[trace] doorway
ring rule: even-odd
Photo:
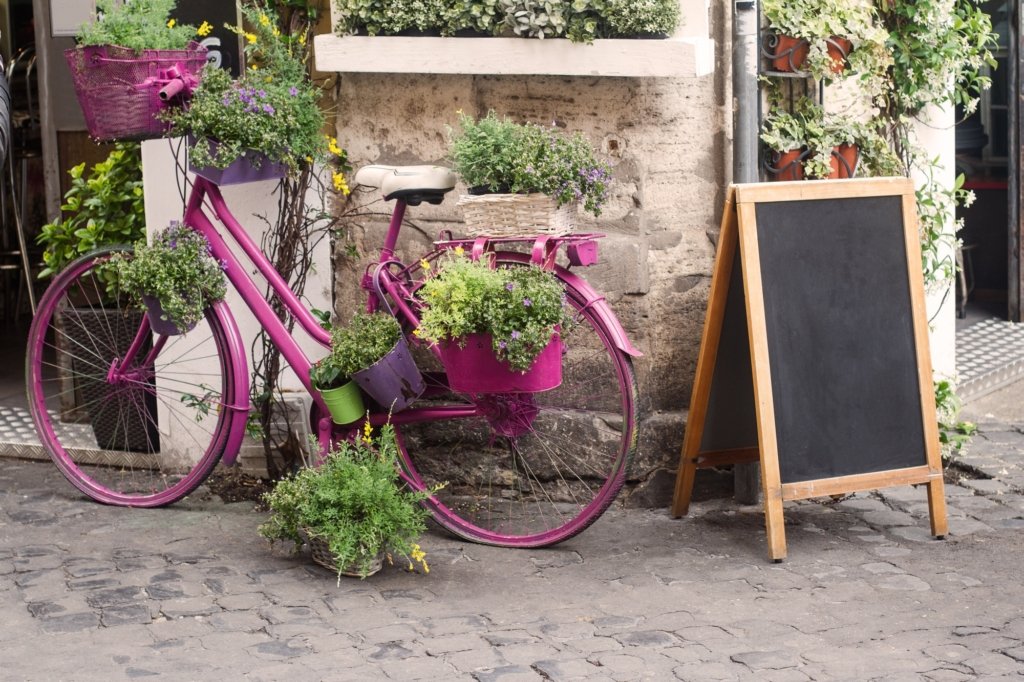
[[[988,0],[980,6],[992,18],[993,30],[999,35],[997,48],[993,51],[998,67],[987,70],[993,85],[982,96],[977,110],[966,118],[958,111],[956,134],[957,172],[965,175],[964,188],[973,191],[976,199],[971,206],[958,209],[956,217],[964,219],[958,259],[961,270],[957,282],[957,334],[956,341],[958,392],[963,399],[976,398],[1024,377],[1024,325],[1015,324],[1024,319],[1024,298],[1021,280],[1020,171],[1020,103],[1016,93],[1020,92],[1019,10],[1020,0]]]

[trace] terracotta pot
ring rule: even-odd
[[[856,172],[859,161],[859,150],[856,145],[848,144],[844,144],[834,147],[831,153],[830,166],[832,170],[828,178],[831,179],[843,179],[855,177]]]
[[[847,62],[847,58],[852,49],[852,42],[844,38],[836,36],[832,36],[827,43],[827,52],[831,62],[831,70],[837,74],[842,73],[846,68]]]
[[[775,43],[769,56],[772,60],[772,68],[777,71],[786,72],[800,71],[807,59],[809,46],[807,41],[784,35],[774,35]]]
[[[776,152],[774,156],[773,164],[769,167],[770,175],[770,180],[777,181],[800,180],[804,180],[804,173],[802,163],[804,152],[801,148],[780,153]]]

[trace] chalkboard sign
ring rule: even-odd
[[[760,459],[771,558],[780,559],[786,554],[781,502],[896,485],[928,483],[932,533],[945,535],[946,522],[912,182],[902,178],[733,185],[727,200],[672,512],[676,517],[687,511],[696,468]]]

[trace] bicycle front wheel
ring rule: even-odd
[[[578,322],[564,331],[563,381],[556,389],[538,393],[458,395],[440,389],[416,404],[425,408],[436,407],[437,419],[398,425],[396,429],[406,472],[416,487],[444,486],[425,503],[441,526],[466,540],[499,546],[530,547],[553,545],[582,532],[607,509],[625,482],[626,471],[635,451],[637,387],[630,357],[616,347],[611,332],[589,306],[584,295],[565,283],[567,300]],[[474,405],[474,416],[444,419],[445,407]],[[515,267],[524,263],[505,259],[501,265]]]
[[[45,293],[31,327],[26,364],[29,407],[44,448],[67,479],[82,492],[101,503],[149,508],[178,501],[201,484],[217,463],[238,416],[232,406],[236,401],[235,365],[223,303],[207,309],[205,319],[183,336],[154,335],[144,313],[128,303],[128,298],[119,292],[109,262],[113,253],[132,254],[131,247],[116,247],[87,254],[59,274]]]

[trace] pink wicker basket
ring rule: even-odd
[[[206,61],[207,49],[193,42],[186,50],[146,50],[139,53],[134,50],[117,46],[93,46],[73,48],[65,51],[65,56],[72,75],[75,91],[84,114],[89,134],[98,141],[138,140],[164,136],[169,125],[155,116],[161,109],[181,102],[181,95],[164,102],[158,92],[174,78],[181,78],[191,85],[198,84],[200,72]]]

